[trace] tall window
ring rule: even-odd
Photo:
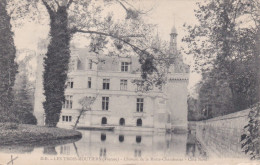
[[[128,72],[129,68],[129,63],[127,62],[121,62],[121,71],[124,72]]]
[[[72,116],[62,116],[62,121],[65,122],[71,122],[72,120]]]
[[[65,101],[63,105],[63,108],[68,109],[72,109],[73,100],[72,102],[73,98],[74,97],[70,95],[66,95],[65,97]]]
[[[73,88],[74,82],[73,84],[73,79],[72,78],[68,78],[67,83],[67,88]]]
[[[137,112],[143,112],[144,99],[142,98],[137,98]]]
[[[124,79],[120,80],[120,90],[127,90],[127,80],[122,80]]]
[[[91,88],[91,77],[88,77],[88,88]]]
[[[109,90],[110,84],[110,80],[108,79],[103,79],[103,89],[108,90]]]
[[[93,62],[92,59],[89,59],[89,66],[88,64],[90,70],[91,68],[92,70],[92,66]]]
[[[102,97],[102,110],[108,110],[109,108],[109,97]]]

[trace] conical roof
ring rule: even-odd
[[[171,34],[177,34],[177,31],[175,25],[174,25],[171,30]]]

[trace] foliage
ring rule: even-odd
[[[13,113],[10,108],[12,106],[13,102],[13,96],[12,89],[14,85],[15,77],[15,75],[17,71],[17,65],[14,60],[15,58],[16,50],[14,45],[13,34],[12,30],[11,29],[12,27],[10,23],[10,17],[7,12],[7,4],[6,0],[1,0],[0,3],[0,16],[1,14],[0,21],[0,54],[0,111],[1,115],[0,116],[0,122],[4,122],[11,121],[15,118],[13,118]]]
[[[18,124],[16,123],[11,123],[7,122],[5,123],[0,123],[0,126],[1,130],[16,130],[18,128]]]
[[[199,101],[200,99],[199,109],[203,110],[207,110],[210,111],[208,118],[223,115],[234,112],[234,108],[232,100],[232,93],[226,80],[219,79],[215,77],[213,77],[217,75],[216,70],[212,70],[211,72],[207,74],[203,74],[203,80],[204,80],[201,84],[199,92]]]
[[[245,133],[241,136],[241,140],[242,144],[241,147],[244,151],[247,154],[251,156],[251,159],[260,160],[260,103],[258,103],[251,107],[251,108],[249,115],[248,114],[249,122],[244,128]]]
[[[46,119],[45,123],[50,126],[56,126],[58,121],[64,99],[65,82],[67,77],[68,67],[70,59],[70,42],[75,33],[80,33],[85,35],[89,39],[91,39],[90,46],[91,50],[98,54],[105,50],[107,44],[115,48],[114,50],[110,50],[108,54],[131,54],[133,51],[139,55],[142,66],[142,77],[151,83],[156,83],[156,85],[163,85],[165,78],[165,67],[167,63],[162,57],[169,55],[163,52],[155,51],[151,46],[152,37],[151,32],[153,26],[145,23],[140,16],[142,13],[135,9],[125,1],[104,1],[104,3],[88,0],[81,1],[65,0],[53,0],[49,1],[43,0],[41,1],[50,17],[50,42],[44,62],[44,94],[47,100],[43,103],[46,115]],[[108,4],[117,4],[123,7],[126,12],[126,16],[124,20],[114,22],[112,13],[104,14],[103,9]],[[102,15],[108,15],[103,19]],[[164,71],[162,75],[160,71]],[[38,3],[38,0],[33,1]]]
[[[37,120],[33,114],[33,106],[30,95],[28,86],[29,84],[28,79],[25,74],[19,75],[21,74],[17,74],[21,77],[16,78],[16,80],[20,80],[19,83],[19,85],[21,85],[18,89],[14,90],[14,102],[12,107],[12,111],[15,112],[15,116],[18,122],[24,124],[32,124],[36,125],[37,124]]]
[[[72,139],[77,139],[77,140],[83,136],[80,132],[72,130],[57,128],[51,128],[32,125],[22,124],[16,125],[18,124],[8,123],[0,124],[0,138],[1,150],[3,146],[3,144],[8,145],[13,145],[14,143],[19,144],[29,144],[29,146],[33,143],[37,145],[37,146],[46,145],[46,141],[50,144],[56,145],[58,140],[59,143],[63,143],[65,142],[61,140],[70,139],[72,140],[70,141],[75,141]],[[56,141],[53,144],[52,141]]]
[[[33,108],[34,86],[34,81],[32,80],[34,77],[30,63],[35,57],[35,53],[27,50],[21,50],[17,52],[17,56],[16,60],[19,65],[18,70],[18,74],[16,74],[16,78],[14,87],[13,88],[14,98],[14,102],[12,107],[12,111],[15,112],[15,116],[18,123],[29,124],[37,124],[37,120],[33,114]]]
[[[188,103],[188,121],[197,121],[201,119],[203,117],[200,112],[198,106],[198,99],[193,98],[192,96],[188,96],[187,105]]]
[[[220,115],[245,109],[259,100],[259,82],[257,74],[259,69],[258,60],[259,62],[259,55],[256,50],[258,40],[257,35],[259,27],[259,17],[256,17],[257,13],[256,7],[259,9],[259,5],[257,1],[241,0],[215,0],[197,3],[199,8],[195,12],[200,25],[190,26],[184,25],[187,29],[188,35],[182,39],[187,43],[188,48],[184,51],[189,55],[193,55],[195,62],[195,70],[203,75],[203,78],[201,82],[200,95],[199,97],[202,109],[206,105],[210,104],[214,107],[214,112],[216,115]],[[221,111],[224,107],[225,111],[221,113]],[[216,108],[217,105],[223,108]],[[250,24],[251,26],[246,26]]]
[[[44,95],[46,96],[46,100],[43,104],[46,116],[45,122],[47,126],[55,127],[59,120],[60,114],[64,100],[64,93],[66,78],[67,80],[68,65],[70,57],[70,49],[69,47],[71,35],[68,28],[68,15],[67,11],[66,6],[59,6],[57,11],[52,11],[46,3],[48,11],[50,15],[50,22],[51,20],[50,27],[51,25],[50,34],[51,38],[50,43],[48,47],[48,50],[44,59],[44,73],[43,77],[44,79],[43,83],[44,87]]]
[[[93,97],[89,96],[90,97],[86,96],[84,97],[79,100],[79,105],[80,103],[82,105],[82,109],[86,110],[90,110],[91,109],[91,105],[95,102],[96,98],[97,97]]]

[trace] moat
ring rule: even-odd
[[[153,160],[160,159],[164,159],[169,161],[174,159],[178,160],[190,158],[194,158],[207,159],[206,153],[201,150],[200,146],[197,145],[195,137],[191,134],[175,134],[163,133],[123,131],[95,131],[81,130],[82,135],[81,139],[75,142],[71,141],[67,141],[54,143],[46,142],[45,144],[41,144],[41,146],[29,144],[8,146],[1,147],[0,152],[3,153],[23,154],[38,155],[49,155],[73,157],[81,157],[118,158],[133,160],[140,158],[152,158]]]
[[[41,160],[80,161],[147,161],[200,161],[204,161],[209,160],[215,155],[207,153],[210,147],[204,146],[196,139],[196,131],[192,130],[184,134],[165,133],[145,132],[123,131],[102,131],[80,130],[82,137],[79,141],[68,140],[62,141],[41,143],[40,145],[29,144],[6,146],[1,146],[0,149],[1,154],[7,154],[31,156],[37,157]],[[221,157],[225,157],[225,153],[228,153],[227,148],[217,152],[223,153]],[[243,155],[243,153],[239,153],[239,155]],[[218,147],[215,149],[222,149]],[[233,158],[238,158],[237,156]]]

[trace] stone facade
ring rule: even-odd
[[[152,91],[143,92],[139,89],[143,88],[132,81],[141,79],[140,66],[138,58],[134,56],[110,57],[89,52],[88,48],[71,48],[71,56],[70,71],[68,77],[67,87],[65,91],[66,100],[60,116],[58,127],[63,127],[72,128],[75,124],[82,108],[79,100],[86,96],[96,98],[90,110],[83,113],[80,118],[78,125],[80,127],[113,127],[120,130],[162,131],[179,126],[183,128],[187,128],[187,93],[188,73],[175,73],[174,68],[169,71],[169,79],[164,87],[161,89],[154,87]],[[44,52],[40,50],[38,60],[38,71],[35,96],[35,114],[38,120],[39,125],[44,125],[44,111],[42,105],[44,99],[43,95],[42,78],[43,67],[42,66]],[[171,35],[172,38],[178,35]],[[170,38],[174,41],[177,39]],[[177,44],[172,44],[173,47]]]

